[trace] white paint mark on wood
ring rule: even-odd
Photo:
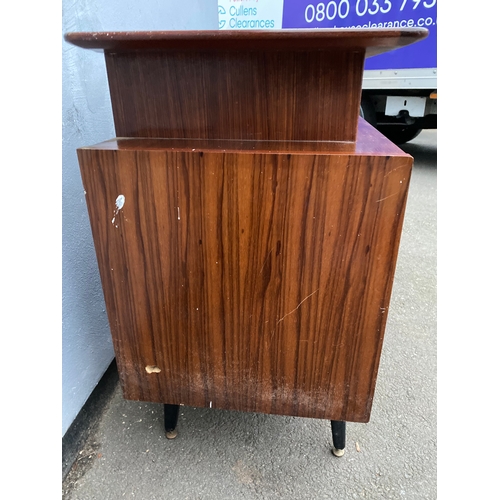
[[[111,221],[113,225],[119,212],[123,207],[125,202],[125,196],[121,193],[116,199],[115,204],[115,208],[112,221]],[[114,226],[118,228],[118,225]]]
[[[115,203],[116,204],[116,208],[119,210],[123,208],[125,201],[125,196],[121,194],[121,195],[118,196]]]

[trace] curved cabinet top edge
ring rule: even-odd
[[[216,50],[233,51],[262,51],[285,50],[289,51],[318,50],[365,51],[368,57],[409,45],[427,37],[428,30],[420,28],[407,28],[405,29],[295,29],[273,30],[216,30],[194,31],[135,31],[113,32],[74,32],[65,34],[65,41],[82,48],[104,51],[122,51],[141,50],[204,51]]]

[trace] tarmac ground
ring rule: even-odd
[[[121,389],[116,385],[101,415],[63,482],[63,500],[171,499],[182,500],[277,499],[298,500],[319,499],[420,500],[437,498],[437,373],[436,282],[437,130],[425,130],[416,139],[401,147],[415,158],[381,361],[370,423],[347,423],[346,450],[343,457],[338,458],[332,455],[332,440],[329,421],[186,407],[180,409],[177,439],[167,440],[164,433],[162,405],[127,401],[122,398]]]

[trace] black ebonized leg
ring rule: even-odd
[[[338,421],[332,420],[331,425],[333,441],[333,454],[338,457],[343,456],[345,447],[346,437],[346,421]]]
[[[174,439],[177,435],[177,431],[176,429],[178,418],[180,406],[178,405],[164,404],[164,423],[166,434],[167,439]]]

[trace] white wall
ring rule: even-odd
[[[63,229],[62,266],[63,279],[62,330],[62,381],[62,436],[66,432],[114,357],[110,334],[76,153],[76,148],[98,143],[115,136],[103,53],[78,48],[63,41],[62,70],[63,77],[62,114],[63,131],[62,158],[62,225]],[[63,0],[63,33],[74,31],[105,31],[218,29],[217,0],[187,0],[183,2],[172,0],[83,0],[73,1]]]

